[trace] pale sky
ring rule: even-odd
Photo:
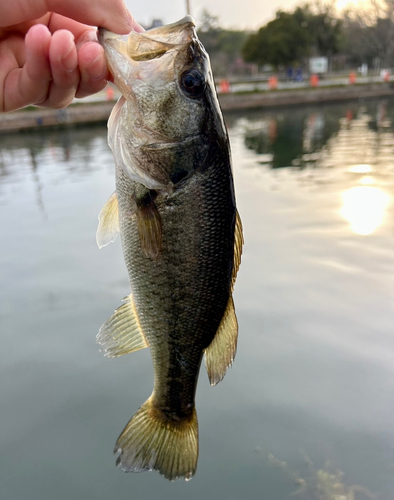
[[[256,29],[262,26],[275,17],[275,12],[280,9],[286,10],[291,9],[298,4],[304,4],[308,0],[194,0],[190,0],[192,14],[196,21],[199,22],[202,10],[206,8],[212,15],[219,16],[219,21],[221,26],[229,28],[250,29]],[[129,9],[137,20],[146,25],[150,25],[153,18],[157,18],[162,19],[165,24],[177,21],[186,15],[186,0],[125,0]],[[337,0],[337,6],[341,8],[347,3],[358,3],[359,0]]]
[[[275,12],[279,9],[291,9],[301,1],[299,0],[210,0],[190,0],[192,14],[198,23],[202,10],[205,8],[213,15],[219,16],[219,22],[224,27],[231,27],[243,29],[247,28],[256,29],[265,24],[274,17]],[[125,0],[129,9],[137,20],[144,24],[149,25],[153,18],[157,18],[162,19],[164,23],[169,23],[174,22],[182,18],[186,13],[186,0]],[[300,2],[305,4],[305,0]]]

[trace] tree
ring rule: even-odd
[[[264,26],[255,34],[250,36],[242,50],[245,60],[262,64],[271,64],[277,67],[281,65],[290,65],[301,62],[306,57],[311,55],[330,56],[338,52],[341,47],[342,23],[334,14],[332,5],[316,2],[312,4],[306,4],[297,8],[292,12],[278,11],[275,19]]]
[[[198,36],[210,56],[212,66],[215,75],[227,75],[229,67],[241,54],[241,50],[248,35],[243,31],[231,30],[224,29],[220,27],[218,17],[211,14],[205,9],[202,14]]]
[[[311,36],[312,51],[318,56],[325,56],[329,57],[340,52],[343,46],[343,23],[335,14],[333,3],[323,3],[316,1],[311,4],[305,4],[303,8],[307,22],[308,30]]]
[[[260,29],[257,33],[250,36],[243,47],[242,52],[244,59],[249,62],[255,62],[258,64],[271,64],[276,67],[283,65],[290,65],[300,60],[308,53],[310,44],[310,36],[306,29],[307,21],[302,10],[299,7],[293,14],[281,11],[276,12],[276,18]]]
[[[199,32],[204,32],[204,33],[213,31],[217,31],[219,28],[219,17],[217,16],[212,15],[207,9],[203,9],[200,20],[200,23]]]
[[[370,0],[361,6],[349,8],[344,12],[344,24],[346,28],[346,49],[355,61],[372,63],[374,59],[379,59],[381,66],[386,67],[393,64],[394,52],[394,3],[389,0]]]

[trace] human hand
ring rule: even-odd
[[[76,97],[80,98],[97,92],[104,88],[109,77],[103,49],[97,42],[95,26],[103,27],[120,34],[125,34],[132,30],[143,31],[142,27],[134,20],[121,0],[34,0],[13,0],[9,2],[1,1],[0,6],[0,111],[11,111],[32,104],[49,107],[60,108],[67,106]]]

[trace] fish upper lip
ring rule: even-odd
[[[194,31],[196,27],[196,24],[192,16],[188,15],[179,21],[166,26],[151,29],[146,31],[138,32],[133,30],[129,33],[124,35],[120,35],[102,27],[97,27],[97,38],[99,43],[103,46],[108,39],[112,39],[116,40],[124,36],[129,36],[133,34],[145,37],[152,42],[155,42],[159,44],[167,45],[169,49],[177,46],[186,44],[190,42],[190,39],[184,41],[180,40],[175,42],[163,39],[163,36],[160,32],[164,30],[164,35],[168,35],[171,33],[176,33],[178,28],[179,35],[180,34],[185,31],[187,25],[191,25]],[[172,28],[173,29],[167,32],[168,28]],[[158,37],[156,38],[153,34],[154,33]]]

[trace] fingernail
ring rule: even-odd
[[[141,33],[146,31],[140,24],[134,21],[134,28],[133,28],[135,32]]]
[[[91,79],[96,80],[103,78],[105,76],[107,69],[105,61],[103,54],[99,54],[87,65],[86,70],[88,75]]]
[[[129,31],[132,31],[141,32],[145,31],[143,27],[138,24],[137,22],[129,12],[129,15],[126,21],[127,26],[129,27]]]

